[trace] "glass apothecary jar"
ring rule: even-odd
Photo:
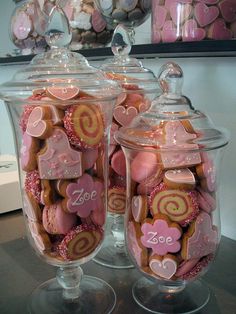
[[[139,305],[153,313],[193,313],[198,311],[209,301],[209,292],[207,286],[198,280],[208,270],[216,255],[221,236],[220,223],[219,185],[220,181],[220,163],[223,151],[228,142],[228,132],[216,128],[208,117],[203,113],[194,109],[189,99],[182,95],[183,74],[181,68],[172,62],[161,68],[160,80],[163,90],[163,94],[155,99],[147,111],[138,115],[129,126],[120,128],[114,137],[122,147],[126,158],[127,176],[127,208],[125,224],[126,243],[133,262],[144,277],[135,283],[133,287],[133,296]]]
[[[103,47],[110,43],[112,37],[113,31],[113,27],[109,26],[101,14],[96,8],[93,0],[59,0],[59,4],[62,8],[67,16],[72,32],[72,41],[69,47],[73,50],[77,50],[83,48],[94,48]]]
[[[38,18],[34,0],[23,0],[18,3],[15,9],[12,14],[10,21],[9,31],[10,33],[10,37],[14,45],[20,49],[21,54],[25,55],[32,54],[36,54],[47,50],[48,46],[46,41],[43,35],[38,33],[37,28]]]
[[[109,135],[114,105],[121,90],[116,82],[107,79],[103,72],[90,66],[82,55],[71,52],[66,48],[71,40],[71,35],[68,23],[63,11],[56,5],[49,16],[46,40],[52,48],[47,52],[37,55],[28,66],[16,73],[12,80],[0,86],[0,97],[5,101],[15,135],[17,153],[19,161],[20,181],[23,203],[23,212],[29,241],[36,253],[44,262],[57,267],[57,276],[38,287],[31,296],[29,305],[30,313],[93,313],[97,311],[103,313],[111,312],[115,304],[116,297],[113,289],[104,280],[89,276],[84,276],[80,266],[93,258],[99,250],[104,239],[107,203],[108,151]]]
[[[165,0],[161,1],[157,0],[152,2],[152,43],[184,41],[185,42],[207,40],[228,40],[236,38],[236,2],[233,0],[209,0],[205,1],[191,0]]]

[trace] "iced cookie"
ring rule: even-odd
[[[141,182],[154,174],[159,171],[159,166],[157,160],[157,156],[155,153],[149,152],[139,152],[134,158],[131,163],[131,170],[130,168],[131,174],[131,178],[135,181],[140,183]]]
[[[151,256],[149,262],[149,266],[154,275],[156,275],[159,277],[166,279],[170,279],[175,275],[177,268],[178,265],[176,257],[174,255],[168,254],[163,257],[155,254]]]
[[[51,112],[49,108],[45,106],[38,106],[33,109],[29,115],[28,121],[27,122],[26,133],[31,136],[42,139],[45,139],[51,135],[52,131]]]
[[[93,177],[86,173],[82,177],[78,178],[76,182],[68,184],[66,188],[65,194],[66,194],[65,198],[62,202],[63,209],[67,212],[71,213],[75,213],[79,216],[83,218],[88,217],[93,210],[99,209],[103,208],[102,203],[103,205],[103,199],[104,187],[102,182],[98,180],[94,180]]]
[[[195,188],[196,182],[195,177],[191,170],[187,168],[182,169],[168,170],[164,173],[164,177],[163,180],[167,187],[173,189],[179,189],[192,190]]]
[[[217,246],[218,242],[218,233],[216,227],[212,225],[212,223],[210,215],[203,211],[198,215],[195,221],[191,224],[188,230],[183,237],[181,255],[185,260],[196,258],[200,258],[216,251]]]
[[[147,196],[141,195],[137,195],[139,196],[133,196],[131,204],[131,209],[133,217],[136,222],[141,222],[147,217],[148,211],[148,201]]]
[[[28,172],[36,169],[37,167],[37,162],[36,155],[39,150],[40,145],[38,139],[35,138],[29,135],[25,132],[22,137],[22,144],[20,154],[20,161],[22,170],[27,171],[29,171]]]
[[[82,153],[71,148],[66,134],[62,128],[57,127],[54,128],[51,136],[46,140],[46,144],[44,148],[38,153],[38,168],[41,179],[50,179],[48,180],[61,179],[76,178],[82,175]]]
[[[176,189],[171,189],[167,188],[165,184],[161,183],[153,190],[150,196],[150,210],[153,216],[160,213],[167,215],[172,221],[177,222],[182,226],[186,226],[198,215],[199,211],[197,200],[197,195],[196,191],[188,191]]]
[[[154,219],[146,219],[142,225],[141,228],[142,233],[141,242],[146,248],[151,248],[154,254],[162,256],[166,255],[168,253],[174,253],[179,252],[181,248],[180,237],[181,239],[182,230],[178,224],[170,221],[166,215],[158,214],[160,215],[156,215]]]
[[[36,170],[32,170],[34,171],[28,172],[27,171],[25,179],[24,186],[26,192],[31,194],[38,203],[42,202],[41,201],[41,193],[42,189],[41,186],[41,182],[39,174],[40,173]]]
[[[77,105],[71,106],[65,112],[64,122],[64,126],[70,142],[73,145],[83,148],[94,148],[98,147],[101,143],[104,135],[104,123],[102,114],[98,106],[91,104],[92,105],[86,104],[81,104]]]

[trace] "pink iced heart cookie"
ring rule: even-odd
[[[194,14],[197,21],[201,27],[203,27],[210,24],[211,23],[219,16],[219,11],[218,7],[214,6],[209,6],[209,8],[206,4],[202,3],[197,3],[195,6],[194,10]]]
[[[120,149],[112,155],[111,162],[111,166],[114,171],[119,175],[124,176],[126,175],[126,164],[124,152]]]
[[[131,209],[133,217],[136,222],[141,222],[147,217],[148,211],[148,201],[146,196],[144,195],[136,195],[138,196],[133,196],[131,205]]]
[[[169,170],[165,172],[163,181],[169,188],[189,189],[194,189],[196,182],[194,175],[190,169],[186,168],[185,169],[181,169]]]
[[[27,171],[31,171],[35,169],[36,169],[37,165],[36,155],[39,149],[39,140],[29,135],[25,132],[22,137],[22,144],[20,154],[21,154],[20,159],[21,166],[22,170]]]
[[[157,214],[154,219],[146,219],[142,225],[141,230],[143,234],[141,237],[141,241],[143,245],[147,248],[151,248],[153,252],[157,254],[162,256],[168,253],[175,253],[179,251],[181,247],[180,241],[179,240],[182,234],[182,230],[177,223],[170,223],[166,215]]]
[[[132,122],[133,118],[137,116],[138,112],[136,108],[134,107],[130,107],[126,109],[125,107],[121,106],[116,106],[114,110],[114,114],[113,114],[116,121],[123,126],[127,126],[128,125]]]
[[[230,23],[236,20],[236,1],[234,0],[224,0],[219,3],[219,6],[222,16],[225,20],[225,21]]]
[[[153,27],[155,27],[153,24],[152,29],[152,35],[151,33],[152,39],[152,43],[157,43],[161,42],[161,34],[160,30],[159,30]]]
[[[196,21],[192,19],[186,21],[183,27],[182,33],[183,41],[198,41],[203,40],[206,36],[206,31],[202,28],[198,28]]]
[[[227,40],[232,38],[232,33],[230,29],[228,29],[223,18],[218,18],[209,26],[208,33],[208,37],[212,39],[219,40]]]
[[[92,177],[86,173],[78,179],[76,183],[70,183],[66,188],[66,198],[63,200],[62,205],[64,210],[70,213],[77,213],[78,216],[85,218],[89,216],[92,211],[98,209],[103,208],[102,204],[103,186],[102,182],[98,181],[99,180],[94,181]]]
[[[154,20],[154,29],[161,29],[163,26],[166,19],[167,13],[168,13],[167,9],[163,6],[157,5],[155,9],[156,10],[153,10],[154,17],[153,22]],[[155,4],[155,1],[154,2]]]
[[[191,6],[193,5],[180,3],[176,3],[170,6],[170,15],[172,19],[172,21],[176,24],[174,25],[178,25],[182,24],[188,19],[192,12],[193,7]]]
[[[158,276],[162,278],[169,279],[176,273],[177,267],[177,263],[173,255],[168,255],[163,258],[157,255],[152,255],[149,262],[149,266],[153,273]]]
[[[161,32],[162,41],[165,42],[174,42],[180,37],[180,33],[179,35],[176,27],[172,21],[165,21],[163,28]]]
[[[47,138],[51,133],[52,128],[52,124],[50,120],[50,110],[48,107],[44,107],[36,106],[31,112],[28,119],[26,130],[27,134],[34,137],[38,138],[43,139]]]
[[[182,257],[186,260],[196,258],[200,258],[209,254],[214,253],[217,247],[218,241],[218,233],[216,227],[212,225],[212,221],[210,215],[203,211],[202,211],[191,225],[188,231],[184,234],[182,244],[182,249],[181,253]]]
[[[131,163],[131,167],[130,172],[131,170],[131,177],[134,181],[139,182],[141,182],[157,172],[158,166],[157,156],[155,153],[149,152],[139,152],[132,161]]]
[[[79,92],[79,88],[75,87],[48,87],[47,90],[47,94],[50,98],[62,100],[70,100],[76,98],[77,95],[78,97]]]
[[[38,157],[38,168],[41,179],[48,179],[52,180],[57,179],[62,179],[76,178],[82,175],[82,153],[71,148],[67,137],[63,129],[58,127],[53,129],[52,135],[46,140],[46,144],[44,148],[39,152]]]
[[[201,180],[201,186],[204,190],[208,190],[210,192],[214,192],[216,189],[216,170],[213,162],[212,159],[208,158],[207,155],[208,154],[202,154],[202,159],[203,163],[197,166],[196,169],[197,174]]]

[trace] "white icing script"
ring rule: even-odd
[[[72,195],[77,195],[75,201],[73,202],[72,203],[73,206],[77,206],[82,205],[87,201],[95,200],[97,195],[97,191],[95,191],[95,190],[90,193],[86,192],[84,192],[84,189],[80,189],[82,190],[75,190]]]
[[[172,237],[168,236],[166,239],[164,236],[158,236],[158,233],[156,232],[148,232],[149,239],[148,237],[147,243],[154,244],[164,244],[171,245],[173,244],[173,240]]]

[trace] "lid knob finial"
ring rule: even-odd
[[[134,32],[133,28],[129,28],[124,26],[124,25],[119,24],[115,29],[112,39],[111,46],[112,51],[116,58],[127,58],[131,50],[132,45],[134,42]]]

